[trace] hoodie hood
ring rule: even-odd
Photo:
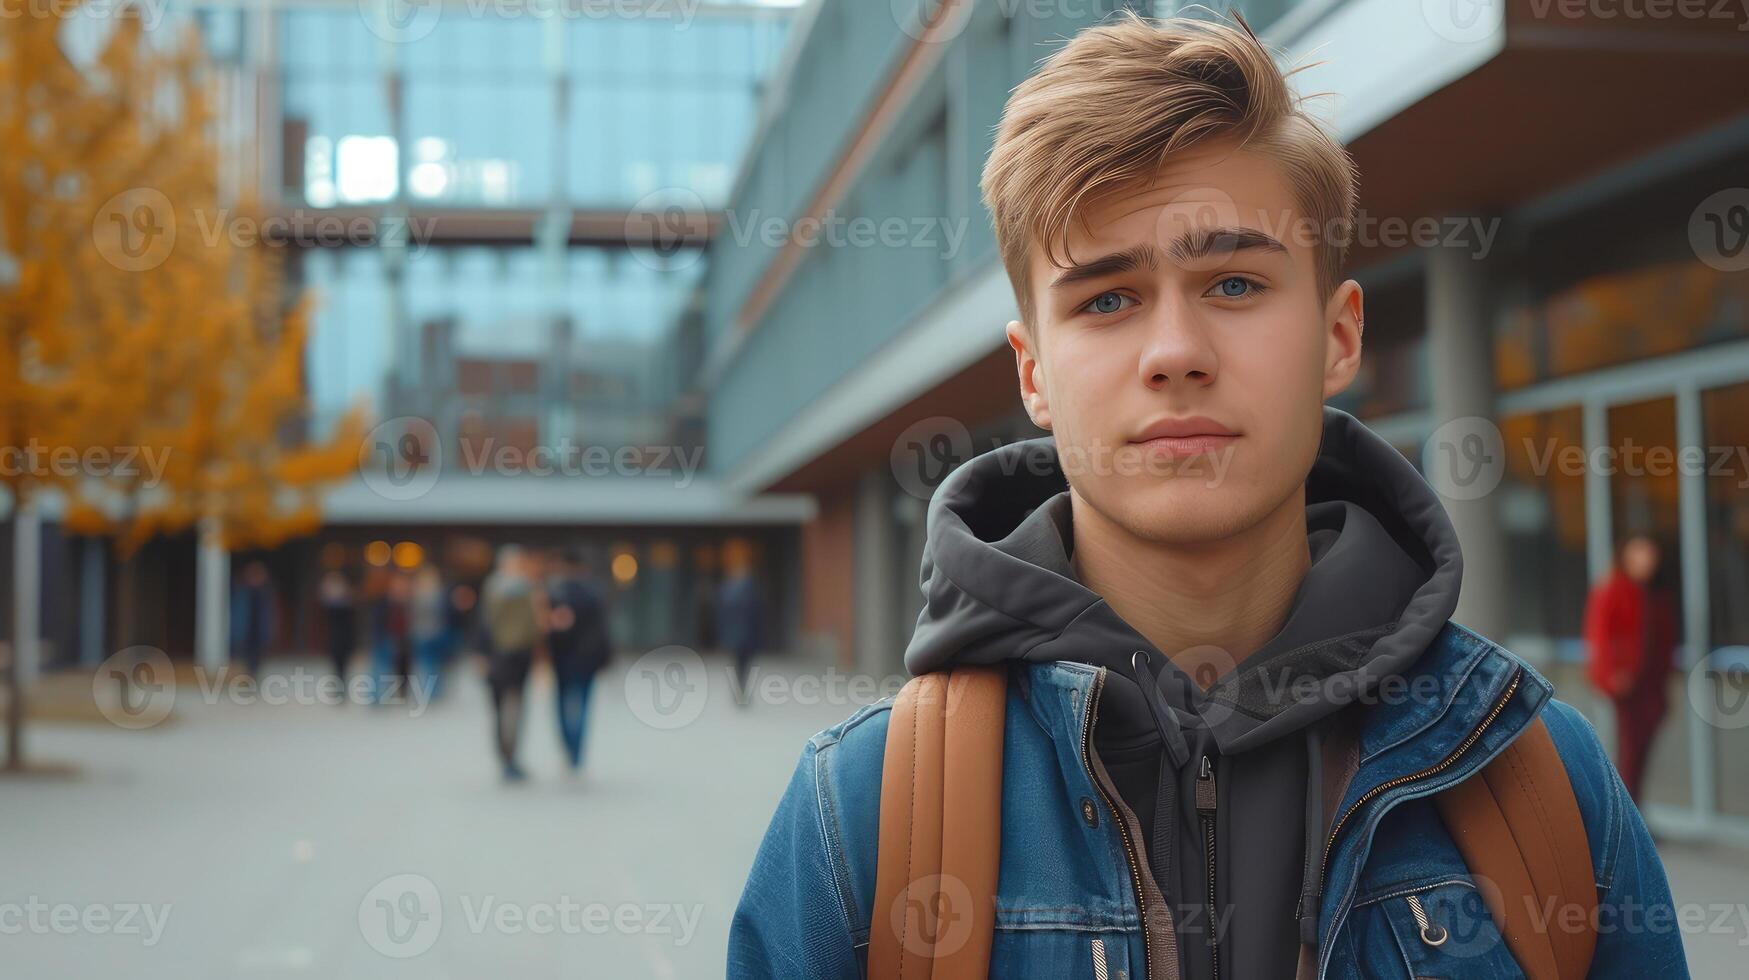
[[[1373,691],[1381,681],[1409,669],[1456,609],[1462,562],[1456,535],[1435,492],[1400,453],[1345,412],[1326,407],[1320,449],[1307,481],[1307,523],[1312,562],[1280,633],[1204,691],[1075,577],[1068,486],[1050,436],[1011,444],[979,456],[953,472],[938,488],[929,505],[921,582],[926,601],[904,659],[907,669],[918,674],[965,663],[1074,661],[1111,668],[1111,673],[1138,682],[1143,657],[1173,715],[1167,727],[1188,723],[1208,729],[1222,754],[1239,753],[1305,727]],[[1146,719],[1164,709],[1148,707],[1141,683],[1109,684],[1107,696],[1119,717]]]

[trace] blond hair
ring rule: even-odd
[[[1300,209],[1315,229],[1341,229],[1342,234],[1320,234],[1314,241],[1320,295],[1326,299],[1339,283],[1347,236],[1353,220],[1356,174],[1350,155],[1318,121],[1307,114],[1274,59],[1241,18],[1231,24],[1184,18],[1149,20],[1127,10],[1112,21],[1083,30],[1012,91],[980,181],[984,200],[993,218],[998,247],[1026,323],[1034,320],[1029,268],[1031,248],[1038,244],[1058,267],[1058,245],[1085,201],[1149,181],[1170,155],[1209,141],[1228,140],[1281,164]]]

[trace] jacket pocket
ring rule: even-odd
[[[1026,980],[1033,978],[1060,980],[1145,980],[1129,961],[1127,937],[1121,933],[1098,933],[1065,929],[1027,929],[1013,930],[998,928],[994,937],[990,976]]]
[[[1524,976],[1495,924],[1478,890],[1470,880],[1451,880],[1416,889],[1383,895],[1373,901],[1374,915],[1383,918],[1409,977],[1445,980],[1467,980],[1474,977],[1507,980]]]

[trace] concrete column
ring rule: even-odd
[[[893,481],[889,468],[882,466],[862,474],[856,485],[854,549],[854,663],[857,671],[879,677],[902,672],[903,638],[910,634],[896,620],[898,604],[893,594],[896,529],[891,504]]]
[[[13,648],[16,666],[16,679],[26,689],[34,682],[40,671],[41,541],[41,519],[36,503],[28,500],[21,502],[15,496],[13,555],[14,625]]]
[[[196,600],[196,660],[201,667],[209,671],[218,671],[227,664],[229,651],[229,555],[222,545],[218,520],[209,517],[202,521],[199,530]]]
[[[1428,350],[1433,421],[1436,427],[1461,419],[1496,421],[1493,375],[1493,314],[1497,304],[1487,260],[1477,258],[1472,249],[1447,246],[1427,251],[1426,281]],[[1444,494],[1443,501],[1460,538],[1465,566],[1459,605],[1454,619],[1490,637],[1503,638],[1507,627],[1508,573],[1504,529],[1499,515],[1498,494],[1490,491],[1466,500],[1471,494]],[[1431,453],[1427,461],[1435,487],[1453,486],[1448,474],[1436,469],[1458,464],[1446,453]],[[1505,464],[1504,458],[1487,462],[1497,473]],[[1489,442],[1491,452],[1503,451],[1497,438]]]

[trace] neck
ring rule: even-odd
[[[1142,539],[1098,512],[1071,490],[1075,569],[1080,581],[1171,660],[1205,687],[1257,650],[1280,631],[1310,564],[1303,491],[1292,495],[1262,521],[1231,536],[1190,544]]]

